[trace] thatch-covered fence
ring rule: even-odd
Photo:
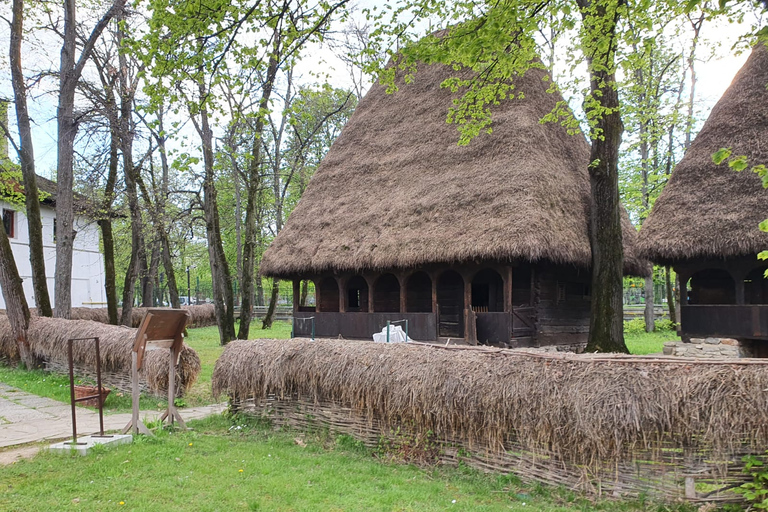
[[[321,424],[353,435],[373,446],[385,438],[408,441],[432,439],[439,445],[438,457],[449,462],[461,461],[485,469],[516,472],[522,477],[594,492],[627,495],[648,494],[704,500],[706,492],[741,481],[741,457],[747,453],[761,454],[768,446],[768,367],[762,361],[748,360],[721,361],[621,356],[532,355],[502,349],[455,349],[419,344],[381,344],[332,340],[232,341],[216,364],[213,377],[214,395],[228,394],[235,406],[252,413],[271,415],[277,422],[302,427]],[[726,493],[706,496],[707,500],[734,498]]]
[[[216,325],[215,309],[213,304],[202,304],[204,305],[184,306],[181,308],[189,313],[188,327],[202,327]],[[107,308],[72,308],[70,317],[74,320],[88,320],[109,324],[108,313]],[[141,307],[133,307],[131,317],[133,327],[138,327],[149,308]],[[121,308],[118,308],[118,318],[121,314]]]
[[[62,373],[68,372],[67,351],[69,338],[100,337],[102,378],[104,385],[131,392],[131,352],[136,333],[135,328],[113,326],[86,320],[69,320],[33,317],[27,333],[31,354],[51,370]],[[147,351],[140,374],[140,382],[143,389],[159,396],[167,395],[169,359],[169,350]],[[201,369],[200,360],[196,352],[184,344],[177,369],[176,384],[178,395],[183,395],[197,379]],[[75,373],[80,376],[95,378],[95,354],[93,343],[77,342],[73,349]],[[13,362],[18,360],[18,348],[12,336],[7,318],[0,314],[0,357]]]
[[[181,308],[189,313],[189,319],[186,326],[194,328],[217,325],[215,314],[215,308],[213,304],[202,304],[204,305],[183,306]],[[108,311],[106,308],[95,308],[75,307],[71,309],[71,320],[87,320],[107,324],[109,324]],[[138,328],[148,309],[158,309],[156,308],[134,307],[132,310],[131,319],[132,327]],[[36,314],[36,309],[33,308],[29,310],[34,317]],[[122,309],[118,307],[118,318],[121,316]],[[0,310],[0,315],[5,315],[5,310]]]

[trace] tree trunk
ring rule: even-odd
[[[120,323],[127,326],[131,326],[132,318],[132,312],[135,290],[135,283],[143,264],[146,260],[144,253],[142,234],[142,221],[140,207],[138,199],[136,177],[132,159],[132,141],[129,133],[130,129],[125,126],[129,118],[124,118],[124,112],[121,116],[121,147],[123,155],[123,165],[125,185],[131,225],[131,254],[124,281],[122,314]]]
[[[591,132],[591,151],[589,169],[591,192],[590,238],[592,250],[592,303],[587,351],[628,353],[623,334],[623,303],[622,299],[623,251],[618,175],[619,149],[623,128],[619,110],[620,106],[615,78],[615,33],[618,16],[616,2],[578,0],[583,19],[583,43],[588,54],[592,100],[598,105],[587,105],[588,114],[595,114],[596,123]]]
[[[143,298],[142,305],[144,307],[154,307],[155,285],[160,257],[156,241],[153,245],[148,266],[142,277],[142,294]]]
[[[27,331],[30,319],[30,314],[23,287],[13,255],[10,243],[4,227],[0,224],[0,286],[6,306],[6,312],[9,322],[12,335],[16,342],[22,363],[29,368],[34,367],[34,362],[30,352],[27,337]]]
[[[10,59],[15,108],[20,142],[19,156],[24,183],[26,213],[28,224],[30,259],[33,286],[38,316],[53,317],[53,314],[47,284],[43,244],[42,225],[39,202],[39,195],[36,179],[33,145],[30,120],[27,107],[27,100],[21,61],[21,46],[23,34],[23,0],[13,0],[13,17],[11,25]]]
[[[220,345],[225,345],[235,337],[234,318],[234,302],[231,275],[224,251],[221,236],[215,179],[213,148],[213,134],[209,125],[208,110],[204,107],[200,109],[200,124],[195,126],[201,138],[204,159],[205,175],[203,186],[204,197],[203,202],[204,215],[213,287],[214,303],[220,336]],[[201,100],[207,96],[204,84],[198,83]]]
[[[279,296],[279,286],[280,280],[275,278],[273,281],[269,306],[262,324],[262,329],[269,329],[272,327],[274,314]]]
[[[261,277],[257,270],[256,275],[256,305],[263,307],[265,304],[265,300],[263,284]]]
[[[671,268],[667,265],[665,268],[665,276],[666,294],[669,312],[669,319],[673,324],[677,325],[677,319],[674,288],[671,277]]]
[[[114,191],[117,178],[119,160],[118,151],[119,147],[118,132],[115,116],[110,114],[109,118],[111,135],[109,168],[107,177],[102,205],[102,212],[103,218],[97,221],[101,230],[104,253],[105,279],[104,285],[105,289],[109,322],[113,325],[118,325],[118,314],[114,241],[112,218],[112,210],[114,198]],[[114,101],[107,108],[114,112]],[[108,97],[112,98],[111,92]]]
[[[57,227],[55,289],[56,318],[70,318],[71,310],[71,280],[74,236],[73,187],[73,159],[74,143],[77,127],[74,117],[74,101],[75,89],[78,77],[74,74],[75,62],[75,0],[65,0],[64,42],[61,52],[60,85],[57,119],[58,136],[56,217]]]
[[[97,40],[111,19],[123,10],[126,0],[114,0],[110,8],[98,22],[88,38],[83,44],[79,59],[74,59],[77,47],[76,28],[76,0],[64,0],[64,23],[59,76],[59,96],[57,112],[57,186],[56,208],[57,228],[55,297],[56,308],[55,315],[60,318],[71,318],[71,282],[73,247],[74,238],[73,183],[74,142],[77,130],[77,124],[74,117],[74,104],[77,82]]]
[[[181,308],[177,283],[175,275],[168,237],[164,230],[163,231],[161,240],[162,248],[161,252],[163,265],[166,274],[168,286],[170,303],[172,308],[179,309]]]
[[[304,279],[301,283],[300,299],[299,306],[303,307],[306,306],[306,303],[308,295],[308,281]]]
[[[654,332],[655,328],[654,298],[654,284],[653,275],[645,278],[644,283],[645,306],[644,311],[645,327],[646,333]]]
[[[275,37],[275,47],[270,58],[265,80],[262,86],[262,94],[259,104],[259,114],[254,127],[253,142],[246,186],[247,192],[245,227],[245,242],[243,246],[241,291],[243,299],[241,305],[240,323],[238,335],[239,339],[248,339],[251,320],[253,313],[253,292],[256,251],[258,233],[256,219],[258,215],[258,199],[261,189],[262,153],[262,136],[265,123],[265,118],[278,68],[278,44],[279,38]]]

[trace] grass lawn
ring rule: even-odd
[[[200,376],[184,400],[186,406],[196,406],[214,403],[211,391],[211,378],[215,362],[223,350],[219,343],[218,327],[215,326],[197,329],[189,329],[186,342],[195,349],[201,360],[202,366]],[[29,371],[0,365],[0,381],[28,392],[68,403],[70,402],[69,376],[38,370]],[[274,322],[272,329],[262,331],[258,322],[252,323],[251,338],[290,338],[291,326],[288,321]],[[130,394],[114,389],[105,402],[105,413],[130,412],[132,407]],[[143,410],[166,410],[166,400],[142,394],[139,407]],[[95,381],[76,378],[76,383],[95,383]]]
[[[215,362],[223,351],[224,347],[220,345],[218,326],[208,327],[188,330],[188,336],[184,341],[196,351],[201,361],[201,372],[196,382],[184,398],[185,403],[190,406],[203,405],[213,403],[213,398],[211,394],[211,379]],[[286,321],[274,321],[272,328],[265,330],[260,328],[261,320],[255,319],[251,324],[249,339],[260,339],[264,338],[281,339],[289,339],[291,332],[291,323]]]
[[[695,510],[679,506],[670,507],[647,503],[620,501],[591,502],[569,491],[537,485],[523,485],[515,477],[483,474],[467,468],[425,468],[382,461],[348,437],[332,437],[325,433],[311,435],[288,431],[275,431],[259,421],[239,419],[232,420],[220,416],[189,424],[195,431],[171,433],[161,431],[155,439],[140,436],[134,444],[96,452],[87,457],[41,453],[33,459],[0,468],[0,511],[119,510],[206,511],[223,510],[326,511],[576,511]]]
[[[633,331],[629,332],[625,331],[625,342],[631,354],[640,355],[658,353],[662,352],[664,342],[669,341],[681,341],[674,330],[662,330],[651,333]]]

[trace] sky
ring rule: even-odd
[[[701,119],[705,117],[730,84],[733,78],[748,57],[747,50],[737,55],[730,49],[748,28],[748,24],[737,24],[720,21],[705,26],[703,36],[721,45],[718,55],[710,60],[697,62],[698,86],[697,92]],[[51,178],[56,164],[56,95],[48,91],[43,91],[37,88],[29,102],[30,114],[32,118],[35,156],[38,174]],[[330,83],[335,87],[352,87],[349,73],[344,64],[334,53],[328,44],[314,44],[308,50],[298,69],[298,75],[309,81],[313,81],[312,75],[327,74]],[[25,49],[25,57],[30,68],[39,69],[58,65],[60,42],[56,40],[56,36],[48,35],[37,50]],[[9,34],[7,24],[0,25],[0,46],[3,56],[0,60],[0,97],[12,98],[7,53]],[[11,130],[15,133],[14,113],[11,109]],[[362,20],[362,12],[358,9],[356,17]],[[365,0],[366,5],[372,5],[373,0]]]

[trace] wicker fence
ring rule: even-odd
[[[541,354],[524,354],[498,349],[461,349],[453,351],[441,348],[320,340],[316,342],[294,341],[233,342],[218,361],[213,378],[214,392],[229,395],[233,408],[244,413],[268,417],[276,424],[302,429],[325,429],[353,436],[370,447],[385,447],[393,453],[452,464],[462,463],[482,470],[514,473],[523,478],[604,496],[649,496],[698,502],[740,501],[733,488],[744,481],[742,457],[763,454],[768,446],[766,392],[768,388],[768,365],[762,360],[698,360],[683,358]]]

